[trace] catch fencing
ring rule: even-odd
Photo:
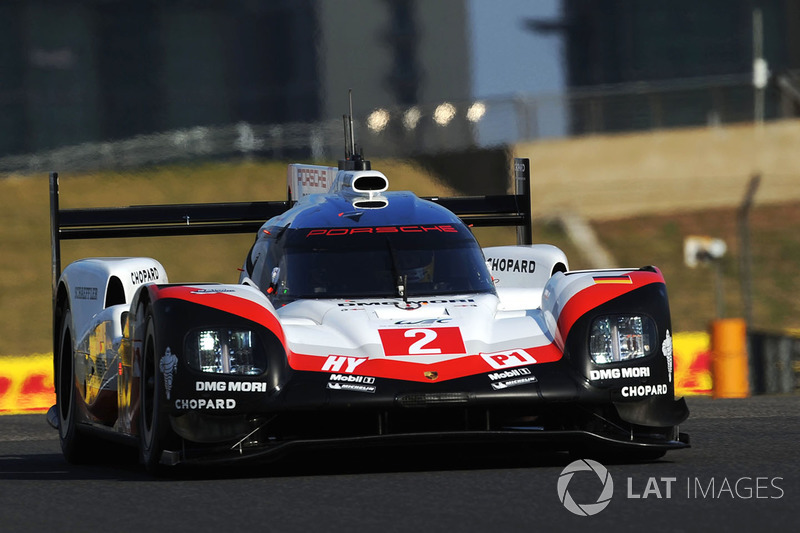
[[[800,336],[777,332],[751,332],[748,336],[748,344],[751,393],[756,394],[786,394],[800,391]]]
[[[368,157],[408,157],[502,147],[525,141],[602,133],[719,125],[753,120],[755,100],[750,74],[595,87],[547,95],[520,95],[459,102],[441,102],[402,108],[392,107],[374,109],[355,117],[357,140],[366,150]],[[240,123],[223,126],[203,126],[142,135],[122,140],[84,143],[30,154],[0,156],[0,176],[42,174],[52,170],[63,172],[81,172],[106,169],[125,169],[211,159],[256,158],[278,160],[297,159],[335,162],[343,152],[343,123],[339,119],[307,123],[265,124]],[[764,114],[767,119],[797,115],[800,99],[800,76],[786,74],[768,88]]]

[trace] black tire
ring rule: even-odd
[[[164,382],[159,366],[160,362],[153,318],[149,310],[145,314],[144,327],[145,333],[142,347],[140,405],[139,422],[139,439],[140,459],[146,470],[152,474],[159,475],[164,473],[166,469],[160,462],[163,451],[171,444],[175,443],[176,438],[170,427],[168,417],[162,413],[162,407],[166,397]]]
[[[70,309],[65,309],[60,326],[58,349],[56,356],[56,377],[55,382],[56,398],[59,426],[59,437],[63,455],[68,462],[74,464],[86,464],[97,459],[98,444],[97,439],[85,434],[79,424],[79,405],[80,397],[76,389],[75,382],[74,353],[74,337],[71,324],[72,320]]]

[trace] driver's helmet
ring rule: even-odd
[[[398,261],[401,274],[406,275],[408,283],[429,283],[433,281],[434,267],[434,255],[432,251],[428,250],[412,250],[402,253]]]

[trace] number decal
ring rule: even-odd
[[[385,329],[378,330],[383,347],[386,356],[411,356],[430,355],[463,354],[467,353],[459,327],[442,327],[438,328]]]
[[[481,357],[494,369],[501,369],[529,364],[536,364],[537,360],[524,350],[518,349],[514,350],[492,353],[480,353]]]
[[[437,337],[437,331],[430,329],[411,329],[404,332],[404,337],[415,338],[421,335],[421,338],[409,346],[408,351],[410,355],[437,354],[443,353],[442,352],[441,348],[426,348],[424,347],[434,342]]]

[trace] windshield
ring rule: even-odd
[[[480,248],[469,230],[462,226],[443,224],[437,225],[300,229],[288,231],[285,239],[284,252],[276,268],[264,274],[272,278],[262,283],[262,288],[271,285],[276,299],[291,300],[303,298],[406,297],[453,294],[494,292],[494,287]]]

